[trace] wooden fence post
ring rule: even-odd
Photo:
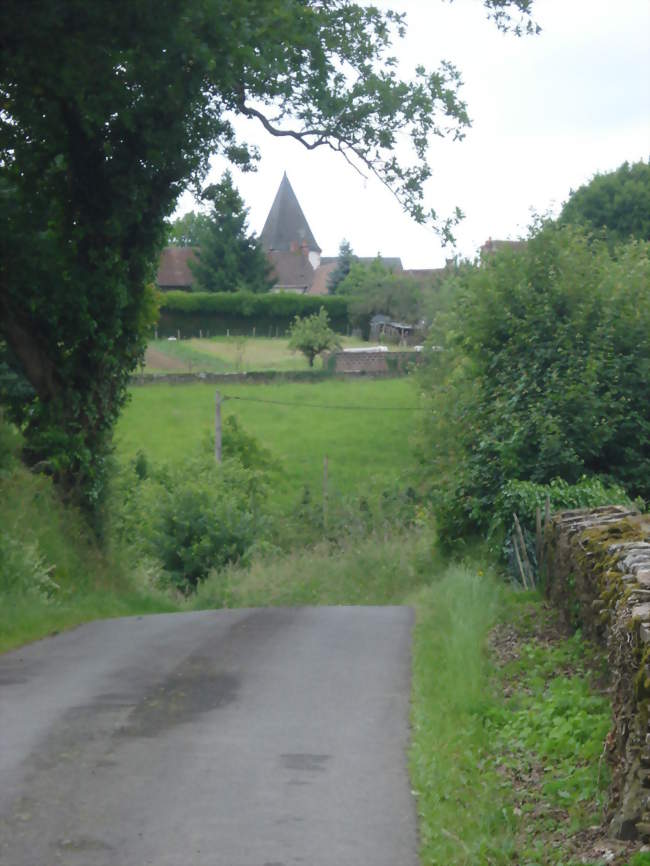
[[[513,516],[517,535],[519,539],[524,569],[529,575],[531,588],[534,588],[535,584],[534,574],[527,552],[523,534],[517,514],[513,512]]]
[[[217,390],[215,394],[215,442],[214,446],[215,456],[216,463],[222,463],[222,438],[221,415],[221,399],[220,392]]]
[[[529,589],[525,570],[522,561],[519,551],[518,540],[516,532],[513,532],[512,537],[513,547],[517,564],[520,574],[523,586],[525,589]]]
[[[323,470],[323,521],[324,529],[327,530],[328,516],[328,458],[326,454],[324,457]]]

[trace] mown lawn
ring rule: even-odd
[[[223,399],[222,418],[234,413],[247,433],[254,435],[280,462],[281,470],[274,475],[275,499],[295,502],[307,485],[318,496],[322,493],[324,457],[328,457],[328,487],[330,495],[371,492],[393,486],[413,470],[413,459],[409,443],[418,421],[418,397],[415,382],[408,378],[375,380],[329,381],[315,383],[286,383],[254,385],[229,385],[219,389]],[[174,461],[210,447],[214,428],[215,386],[197,383],[190,385],[153,385],[132,388],[130,402],[119,421],[116,437],[118,458],[130,459],[141,449],[153,461]]]

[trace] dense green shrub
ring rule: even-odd
[[[213,569],[218,570],[229,563],[241,561],[258,537],[259,525],[245,492],[239,489],[232,476],[226,479],[223,471],[207,471],[207,466],[201,473],[191,478],[176,479],[165,492],[159,506],[152,539],[157,554],[173,585],[186,593],[192,591]]]
[[[575,484],[570,484],[560,478],[555,478],[548,484],[538,484],[527,481],[510,481],[505,484],[496,498],[489,529],[489,538],[503,538],[511,529],[513,522],[513,513],[517,514],[522,527],[534,530],[537,509],[544,513],[547,496],[551,512],[565,510],[583,508],[593,508],[604,505],[617,504],[633,506],[634,505],[621,485],[605,483],[601,478],[584,476]]]
[[[499,252],[480,264],[463,266],[456,275],[456,294],[445,319],[445,351],[428,354],[428,362],[422,374],[422,390],[430,401],[419,452],[432,486],[440,534],[449,541],[489,527],[498,493],[512,479],[543,484],[560,477],[573,485],[584,475],[598,475],[621,483],[630,496],[650,496],[650,244],[632,241],[611,253],[605,244],[589,237],[583,230],[547,224],[536,229],[524,250]]]
[[[228,563],[244,561],[252,548],[263,540],[267,532],[266,520],[261,510],[267,491],[265,472],[258,468],[265,455],[254,455],[249,446],[244,456],[252,466],[246,469],[236,458],[225,459],[219,466],[210,455],[189,458],[172,467],[152,465],[140,454],[114,478],[111,506],[113,532],[119,543],[131,548],[135,561],[145,560],[159,570],[162,585],[170,584],[185,593],[192,592],[211,570],[218,570]]]
[[[246,469],[263,473],[280,468],[280,463],[273,456],[269,449],[261,445],[258,439],[244,430],[236,415],[232,414],[226,417],[222,429],[222,452],[227,457],[236,459]],[[211,435],[209,443],[211,451],[213,444]]]
[[[582,225],[594,232],[603,232],[610,246],[632,237],[648,241],[650,237],[650,161],[641,161],[631,164],[625,162],[615,171],[603,174],[597,174],[586,184],[571,193],[559,216],[559,223]]]
[[[570,484],[560,478],[553,479],[549,484],[538,484],[528,481],[508,481],[496,497],[488,532],[488,538],[492,552],[508,565],[511,574],[517,582],[520,578],[512,539],[515,529],[513,514],[517,514],[529,560],[538,579],[540,575],[536,549],[536,511],[540,508],[540,515],[544,515],[547,497],[551,513],[563,510],[595,507],[614,504],[633,506],[632,502],[622,486],[604,482],[601,478],[584,476],[575,484]]]
[[[157,327],[159,337],[176,336],[179,329],[182,336],[199,336],[199,329],[204,333],[217,334],[234,333],[251,334],[254,327],[259,336],[286,332],[296,316],[306,316],[318,313],[321,307],[326,308],[332,327],[338,332],[345,332],[348,326],[348,302],[346,298],[331,296],[314,296],[291,293],[256,294],[244,292],[204,293],[198,292],[171,291],[160,295],[160,315]]]

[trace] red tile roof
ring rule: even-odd
[[[160,258],[156,281],[159,288],[163,290],[178,289],[190,290],[194,280],[194,276],[189,266],[188,262],[196,256],[196,249],[191,247],[177,247],[171,246],[164,249]]]
[[[488,238],[488,240],[481,246],[480,251],[481,256],[487,255],[502,250],[519,251],[525,249],[527,245],[527,240],[503,240]]]

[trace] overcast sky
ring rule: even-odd
[[[540,36],[519,38],[501,33],[485,17],[481,0],[456,0],[452,5],[440,0],[375,0],[375,4],[407,12],[408,36],[393,47],[404,77],[420,62],[430,69],[446,58],[460,69],[464,83],[461,94],[468,105],[472,126],[463,143],[433,141],[430,152],[433,175],[426,188],[426,204],[445,215],[458,204],[467,216],[456,232],[457,247],[444,250],[433,231],[414,223],[376,179],[362,180],[341,157],[326,151],[308,152],[296,142],[270,137],[252,121],[240,121],[240,136],[259,145],[262,157],[256,174],[232,173],[250,211],[249,226],[259,234],[285,169],[323,255],[336,255],[341,238],[347,238],[358,255],[400,256],[406,268],[439,267],[453,253],[472,258],[486,238],[515,238],[525,235],[532,211],[556,213],[571,191],[598,173],[613,170],[626,160],[647,159],[650,154],[650,0],[534,0],[535,18],[542,28]],[[197,206],[187,193],[182,197],[177,215]],[[215,160],[210,180],[218,179],[226,165]]]

